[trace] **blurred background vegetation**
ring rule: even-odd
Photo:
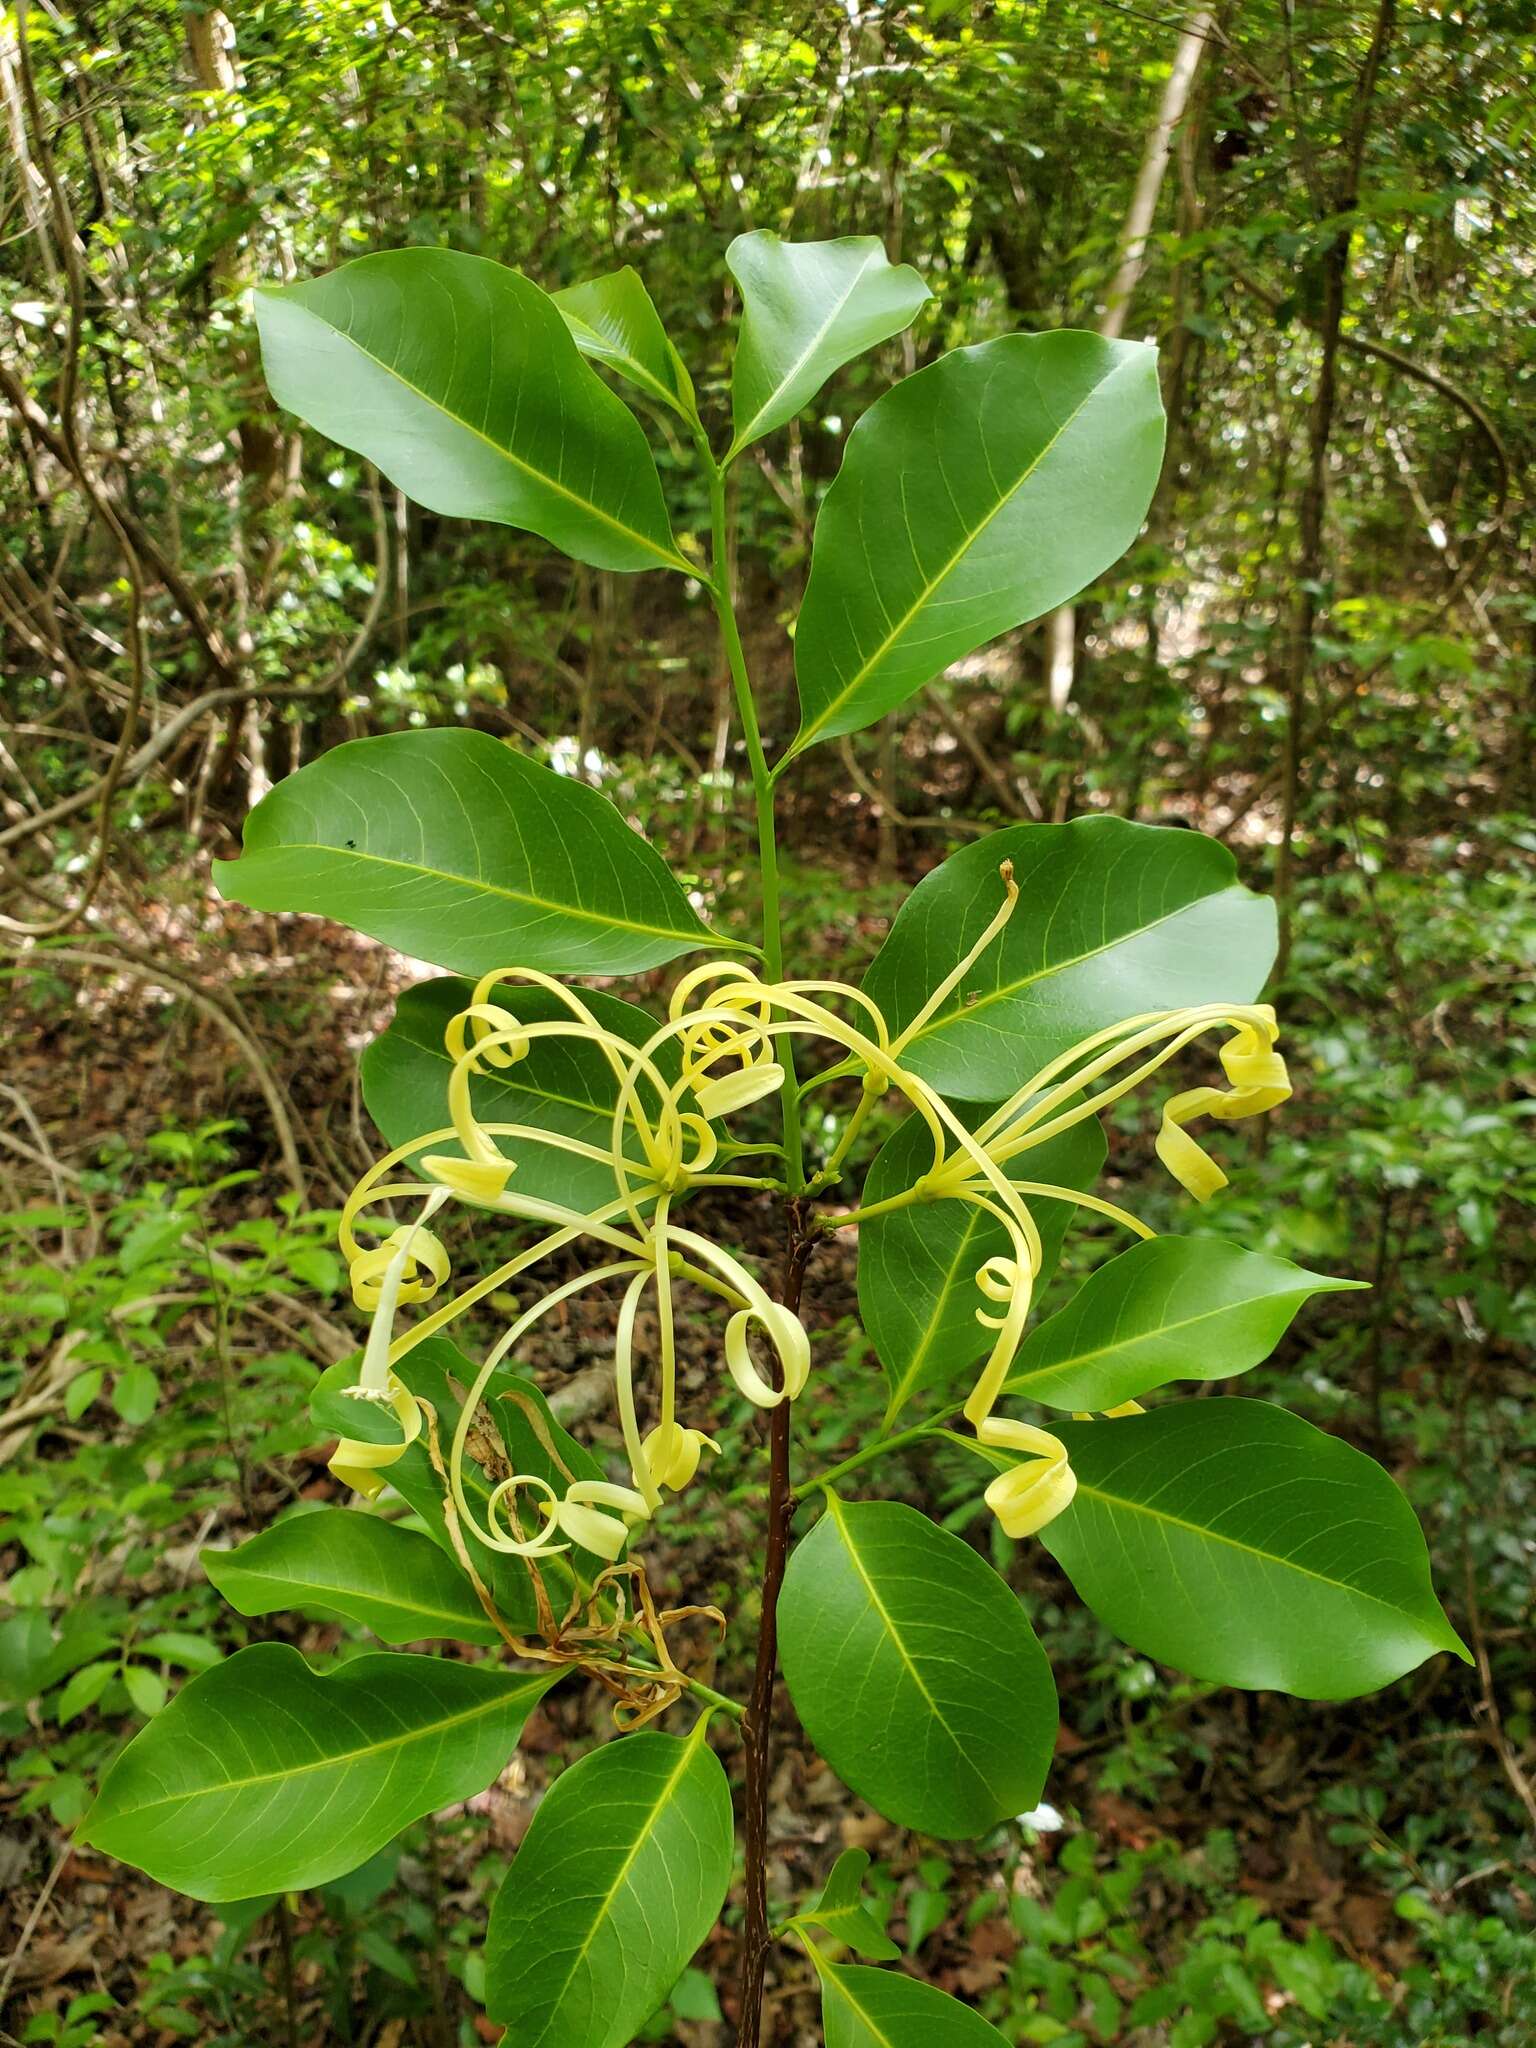
[[[1416,1502],[1473,1671],[1439,1659],[1383,1697],[1338,1708],[1214,1692],[1156,1668],[1103,1636],[1036,1546],[1008,1562],[1059,1663],[1065,1724],[1051,1812],[944,1853],[880,1824],[787,1737],[773,1813],[777,1894],[804,1898],[846,1841],[871,1848],[891,1928],[922,1969],[1022,2043],[1526,2048],[1536,2036],[1536,1415],[1531,1406],[1536,612],[1528,490],[1536,292],[1536,15],[1528,1],[1227,0],[1189,13],[1103,0],[669,0],[38,1],[0,15],[0,692],[0,1748],[0,2037],[31,2042],[469,2042],[483,1904],[550,1772],[603,1721],[601,1703],[567,1687],[501,1786],[321,1893],[210,1911],[69,1846],[100,1767],[181,1680],[258,1630],[221,1610],[195,1555],[331,1494],[304,1405],[318,1370],[355,1347],[330,1214],[372,1148],[351,1067],[413,965],[309,921],[253,918],[214,897],[208,868],[268,784],[348,735],[468,721],[601,785],[665,849],[722,926],[753,911],[752,844],[725,677],[701,594],[566,564],[520,534],[441,522],[274,410],[260,379],[246,294],[371,248],[437,244],[497,257],[551,288],[633,263],[721,424],[734,309],[721,253],[737,232],[877,233],[936,293],[912,332],[837,376],[806,417],[737,470],[740,581],[771,738],[793,730],[789,639],[818,501],[869,398],[944,349],[1006,330],[1100,323],[1149,169],[1162,174],[1124,331],[1161,341],[1170,457],[1145,535],[1104,585],[930,685],[910,718],[810,755],[783,785],[791,922],[802,959],[856,974],[911,881],[978,830],[1102,808],[1217,834],[1283,903],[1281,1006],[1298,1099],[1235,1155],[1220,1231],[1373,1284],[1311,1311],[1258,1384],[1382,1457]],[[752,1422],[722,1408],[718,1496],[656,1574],[731,1613],[721,1672],[747,1655],[759,1506]],[[828,1455],[881,1405],[844,1266],[819,1267],[818,1381],[801,1428]],[[604,1441],[603,1331],[570,1324],[533,1361],[561,1411]],[[649,2034],[703,2048],[725,2040],[706,1954]],[[689,456],[661,414],[648,419],[680,533],[705,518]],[[1133,1113],[1114,1162],[1152,1222],[1176,1213]],[[815,2040],[812,2000],[788,1963],[770,2008],[776,2041]],[[968,1490],[940,1459],[913,1480],[984,1544]],[[330,1651],[342,1632],[314,1621],[297,1640]]]

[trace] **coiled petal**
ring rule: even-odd
[[[989,1417],[977,1427],[978,1441],[1022,1453],[1027,1461],[999,1475],[985,1489],[984,1502],[997,1517],[1005,1534],[1016,1540],[1035,1534],[1066,1509],[1074,1498],[1078,1483],[1063,1442],[1049,1432],[1029,1424],[1007,1418]]]
[[[377,1499],[387,1483],[382,1474],[414,1443],[422,1430],[422,1415],[415,1397],[392,1372],[388,1379],[382,1404],[388,1406],[401,1425],[402,1437],[398,1443],[376,1443],[346,1438],[339,1440],[327,1468],[335,1478],[369,1500]],[[347,1390],[351,1397],[377,1402],[379,1398],[361,1387]]]
[[[772,1409],[785,1399],[794,1400],[803,1389],[809,1374],[810,1349],[808,1336],[797,1315],[787,1308],[763,1298],[729,1318],[724,1344],[727,1366],[740,1391],[758,1407]],[[750,1353],[749,1332],[754,1320],[764,1328],[778,1356],[783,1380],[782,1389],[774,1389],[759,1371]]]

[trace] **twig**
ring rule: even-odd
[[[142,955],[125,943],[103,934],[97,943],[114,946],[117,951],[97,953],[78,947],[48,947],[19,957],[15,963],[18,970],[46,971],[49,965],[59,961],[129,974],[137,979],[181,990],[194,1006],[212,1019],[237,1045],[265,1099],[278,1140],[284,1170],[293,1189],[302,1198],[307,1197],[307,1185],[296,1142],[292,1120],[274,1072],[246,1030],[223,1006],[229,998],[214,999],[187,974]]]
[[[31,1910],[15,1947],[7,1960],[4,1972],[0,1977],[0,2007],[2,2007],[23,1957],[28,1947],[59,1878],[73,1850],[73,1842],[66,1840]]]
[[[1005,812],[1014,818],[1021,815],[1020,805],[1036,823],[1044,820],[1045,813],[1034,791],[1018,777],[1015,787],[990,757],[971,723],[956,704],[931,683],[924,687],[924,695],[945,726],[959,741],[977,768],[992,788]]]
[[[902,829],[931,829],[983,837],[990,828],[975,821],[959,817],[926,816],[916,817],[899,812],[879,787],[870,779],[857,762],[849,737],[845,735],[837,743],[839,756],[850,780],[867,801],[876,806],[892,825]]]

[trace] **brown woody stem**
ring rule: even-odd
[[[770,1411],[768,1519],[754,1682],[743,1724],[744,1788],[745,1909],[740,1961],[737,2048],[759,2048],[766,1962],[772,1944],[767,1899],[768,1794],[771,1771],[772,1717],[777,1666],[777,1607],[788,1555],[791,1523],[796,1506],[791,1481],[790,1403],[786,1400]],[[789,1205],[789,1242],[781,1300],[793,1311],[799,1310],[805,1272],[817,1240],[804,1203],[793,1199]]]

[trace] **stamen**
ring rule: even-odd
[[[891,1054],[898,1054],[911,1039],[921,1031],[963,981],[975,964],[1011,919],[1019,894],[1011,860],[1003,860],[998,870],[1005,890],[1004,902],[978,939],[955,968],[942,980],[915,1016],[890,1045]]]

